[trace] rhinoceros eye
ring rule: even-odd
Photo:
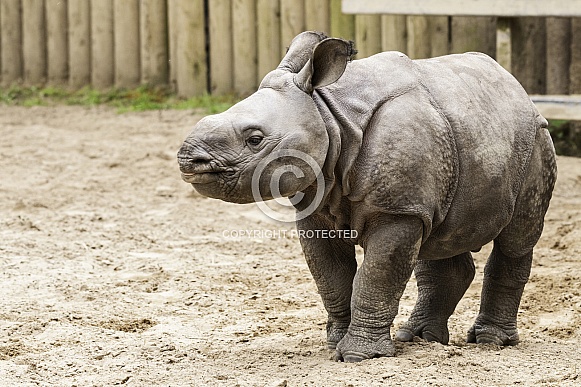
[[[256,146],[260,144],[263,139],[263,137],[262,136],[254,135],[247,139],[247,143],[252,146]]]

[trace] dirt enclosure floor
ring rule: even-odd
[[[334,363],[324,344],[326,315],[296,238],[235,237],[236,230],[282,230],[252,205],[234,205],[202,197],[180,180],[175,155],[188,130],[201,117],[185,110],[119,114],[108,108],[48,107],[0,107],[0,117],[0,386],[369,386],[390,385],[427,386],[580,386],[581,378],[581,159],[559,157],[559,179],[518,317],[522,344],[508,348],[465,344],[464,338],[478,311],[482,274],[489,245],[476,255],[477,277],[450,321],[451,344],[446,346],[421,342],[397,344],[397,356],[354,364]],[[411,313],[416,294],[413,277],[403,297],[395,328]]]

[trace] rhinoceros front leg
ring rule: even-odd
[[[419,336],[426,340],[448,344],[449,334],[447,323],[456,306],[473,280],[475,272],[475,267],[470,251],[451,258],[439,260],[419,260],[415,268],[415,275],[417,280],[418,298],[413,311],[408,321],[402,325],[396,334],[395,339],[401,341],[412,341],[414,336]]]
[[[351,320],[350,304],[351,300],[353,279],[357,269],[354,244],[339,238],[310,237],[306,231],[321,230],[328,230],[329,227],[324,220],[314,215],[297,222],[297,229],[304,232],[299,235],[304,254],[308,265],[314,279],[328,315],[327,330],[327,346],[333,350],[346,333]]]
[[[395,349],[391,339],[390,327],[398,311],[399,301],[412,272],[420,248],[423,229],[422,221],[416,217],[383,215],[372,222],[367,221],[362,243],[365,253],[364,260],[355,277],[351,302],[351,323],[347,333],[337,346],[335,359],[339,361],[355,362],[370,358],[394,355]]]

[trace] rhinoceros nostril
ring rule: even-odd
[[[199,147],[188,142],[184,142],[177,154],[180,170],[184,173],[198,173],[208,171],[212,169],[211,162],[213,159],[209,153]]]
[[[190,153],[179,153],[178,156],[179,167],[181,172],[189,175],[194,174],[211,173],[220,172],[224,170],[217,165],[215,160],[210,155],[206,154],[196,154],[194,155]]]

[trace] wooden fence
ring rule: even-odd
[[[341,0],[0,0],[0,81],[4,86],[13,84],[69,86],[75,88],[90,85],[99,89],[114,87],[134,87],[140,84],[170,86],[181,96],[191,96],[206,93],[234,93],[245,95],[254,91],[264,75],[278,64],[292,38],[302,30],[317,30],[355,41],[360,58],[385,50],[400,50],[414,59],[456,52],[483,51],[496,58],[502,31],[497,34],[497,19],[493,17],[370,15],[349,15],[341,13]],[[520,18],[511,20],[512,52],[498,54],[530,93],[570,94],[581,93],[581,20],[568,18]]]

